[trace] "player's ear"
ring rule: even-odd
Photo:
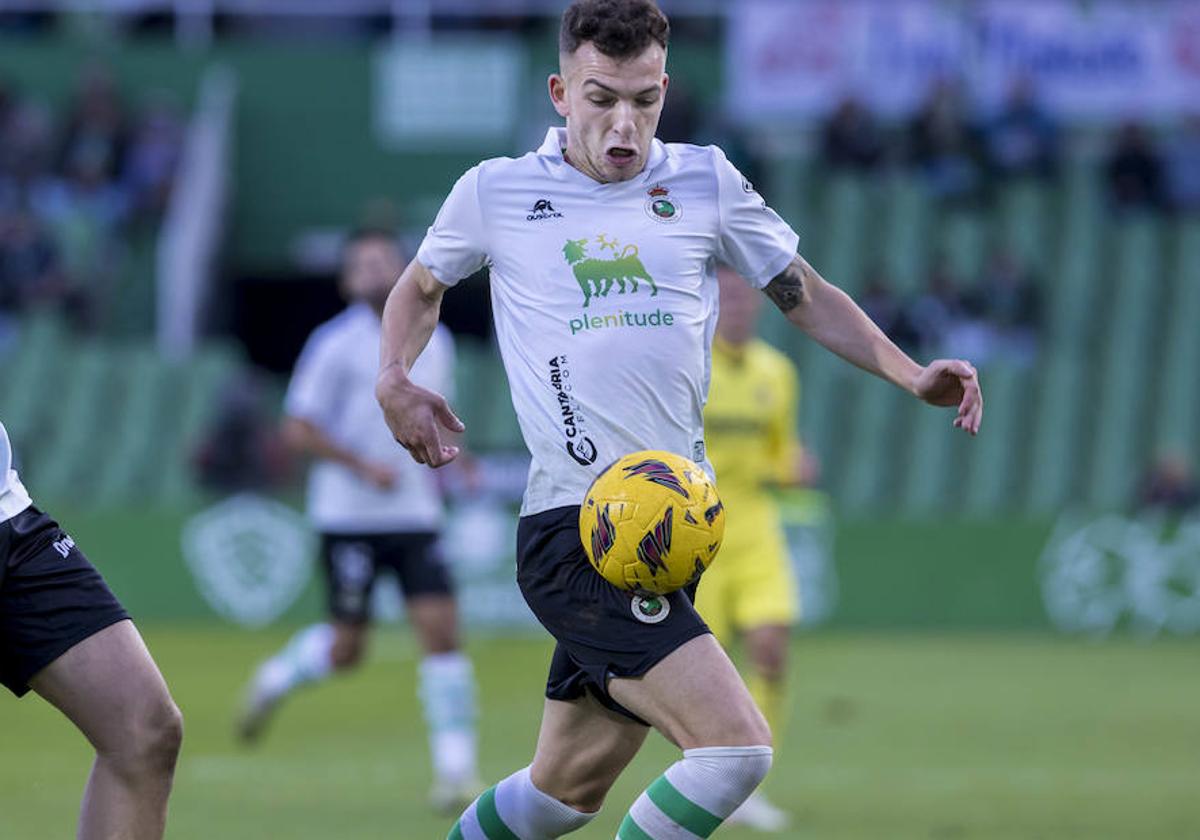
[[[567,86],[564,77],[558,74],[551,74],[548,79],[548,88],[550,97],[553,105],[556,111],[561,117],[565,117],[569,116],[569,106],[567,100]]]

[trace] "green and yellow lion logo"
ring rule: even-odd
[[[625,294],[627,290],[631,293],[637,292],[639,287],[638,280],[644,280],[649,285],[651,297],[657,295],[657,286],[638,257],[638,246],[630,244],[618,251],[619,243],[602,234],[597,237],[597,242],[601,249],[610,249],[615,256],[606,260],[588,256],[587,249],[588,239],[568,240],[563,249],[564,258],[571,267],[585,298],[583,306],[587,307],[592,297],[606,297],[614,284],[618,285],[618,294]]]

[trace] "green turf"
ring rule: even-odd
[[[1096,644],[1040,638],[821,636],[799,640],[793,664],[797,678],[794,719],[768,784],[772,796],[796,814],[796,827],[783,836],[827,840],[1035,838],[1200,838],[1200,645],[1194,642]],[[296,696],[256,751],[239,750],[229,737],[234,702],[250,665],[282,643],[285,634],[152,626],[145,632],[187,718],[187,732],[167,836],[181,840],[252,838],[442,840],[450,822],[432,816],[423,805],[427,787],[424,739],[413,687],[414,650],[408,637],[394,632],[381,634],[363,671]],[[0,698],[0,838],[69,838],[89,755],[83,740],[47,705],[32,697],[21,702]],[[534,743],[548,646],[540,640],[481,640],[472,645],[486,708],[482,725],[484,771],[495,780],[528,761]],[[573,838],[612,838],[628,804],[672,759],[673,751],[654,737],[617,785],[602,816]],[[721,828],[716,836],[743,840],[757,835]]]

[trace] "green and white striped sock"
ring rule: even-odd
[[[594,818],[595,814],[580,812],[537,789],[531,782],[529,768],[524,768],[483,793],[462,815],[449,834],[447,840],[552,840],[576,830]]]
[[[616,840],[692,840],[710,837],[715,830],[753,791],[765,776],[771,762],[772,749],[767,746],[717,747],[686,750],[682,760],[673,765],[638,798],[620,826]]]

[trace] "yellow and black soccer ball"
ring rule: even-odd
[[[610,465],[590,486],[580,510],[580,536],[590,563],[605,579],[621,589],[648,594],[666,594],[695,582],[716,556],[724,534],[725,512],[713,482],[701,467],[685,457],[664,451],[648,450],[628,454]]]

